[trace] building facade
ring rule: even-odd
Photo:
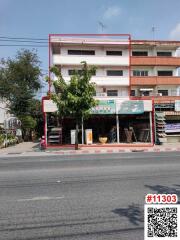
[[[92,110],[92,117],[88,120],[82,123],[81,135],[82,143],[86,142],[84,138],[84,129],[92,129],[93,143],[98,143],[100,136],[107,136],[107,143],[136,143],[154,144],[154,132],[155,124],[153,120],[155,119],[153,101],[157,107],[157,111],[165,104],[175,105],[175,101],[180,100],[180,78],[178,68],[180,65],[180,57],[178,57],[178,49],[180,46],[180,42],[158,41],[142,41],[132,40],[129,34],[104,35],[93,34],[88,36],[49,35],[49,66],[56,65],[60,70],[65,81],[69,81],[75,71],[81,71],[81,62],[86,61],[88,65],[95,65],[97,68],[95,73],[91,80],[96,84],[96,94],[95,98],[99,100],[99,106]],[[60,143],[70,143],[70,133],[74,128],[73,120],[67,119],[66,122],[61,123],[62,131],[61,135],[69,135],[69,140],[61,138]],[[45,129],[48,143],[48,139],[51,134],[54,125],[52,123],[56,117],[50,116],[51,109],[48,106],[48,111],[46,124],[47,128]],[[95,127],[97,121],[102,129]],[[114,138],[112,141],[113,130],[114,128]],[[49,92],[54,90],[50,87]],[[47,129],[49,124],[52,128]],[[67,130],[63,133],[63,128]]]
[[[159,140],[164,142],[180,142],[180,110],[179,106],[180,94],[180,74],[179,70],[180,64],[180,41],[148,41],[134,40],[132,42],[131,65],[131,99],[153,99],[156,116],[155,114],[156,126],[155,124],[157,130],[155,136],[155,140],[158,144]],[[162,123],[158,125],[158,114],[161,114],[161,118],[163,118]]]

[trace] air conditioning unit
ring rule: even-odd
[[[107,95],[107,93],[97,93],[97,96],[106,97]]]

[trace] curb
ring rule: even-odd
[[[120,153],[140,152],[167,152],[180,151],[180,150],[179,146],[177,149],[176,147],[172,148],[166,147],[168,148],[159,148],[155,147],[157,148],[141,149],[104,149],[82,150],[67,150],[63,151],[65,150],[48,151],[48,150],[44,152],[48,153],[64,155],[77,155],[100,154]]]

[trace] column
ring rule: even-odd
[[[150,140],[152,144],[153,142],[153,131],[154,129],[152,123],[152,116],[153,112],[149,112],[150,126]]]
[[[45,142],[45,146],[47,146],[47,113],[44,112],[44,130]]]
[[[117,113],[116,116],[116,121],[117,135],[117,143],[121,142],[120,141],[119,136],[119,117]]]
[[[83,120],[83,116],[82,119],[82,125],[81,123],[82,129],[82,144],[84,144],[84,126],[83,122],[84,124]]]

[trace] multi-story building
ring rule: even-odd
[[[178,57],[178,47],[180,47],[180,42],[160,41],[143,41],[131,40],[129,35],[110,36],[94,36],[84,37],[80,36],[70,37],[59,35],[50,35],[50,46],[49,50],[50,62],[50,66],[54,65],[58,66],[65,81],[69,81],[75,70],[81,72],[81,62],[86,61],[88,65],[95,65],[97,69],[91,80],[96,83],[96,98],[100,101],[99,106],[93,111],[91,119],[83,123],[83,128],[89,128],[93,129],[93,135],[96,143],[98,140],[98,136],[102,134],[108,135],[112,128],[116,128],[116,136],[114,142],[118,143],[130,141],[137,142],[149,142],[153,143],[153,112],[152,99],[155,103],[160,105],[155,106],[161,108],[161,104],[169,104],[174,106],[175,100],[180,100],[180,78],[178,68],[180,65],[180,57]],[[68,120],[64,125],[70,135],[70,129],[75,127]],[[105,129],[98,130],[96,122],[102,123],[99,126]],[[108,114],[105,109],[110,109]],[[65,139],[64,143],[69,143]],[[108,105],[110,101],[112,105]],[[127,139],[131,135],[130,140]]]
[[[180,41],[151,41],[133,40],[132,43],[131,66],[131,99],[154,99],[154,107],[158,115],[159,112],[163,113],[165,122],[165,140],[170,141],[180,141],[180,114],[179,110],[180,90],[180,74],[179,70],[180,64]],[[164,134],[159,133],[160,136]]]
[[[180,61],[180,53],[178,48],[180,47],[180,42],[164,41],[141,41],[133,40],[132,43],[131,69],[132,70],[131,83],[131,96],[150,96],[150,98],[154,97],[155,103],[162,103],[179,99],[180,95],[180,77],[179,73]]]

